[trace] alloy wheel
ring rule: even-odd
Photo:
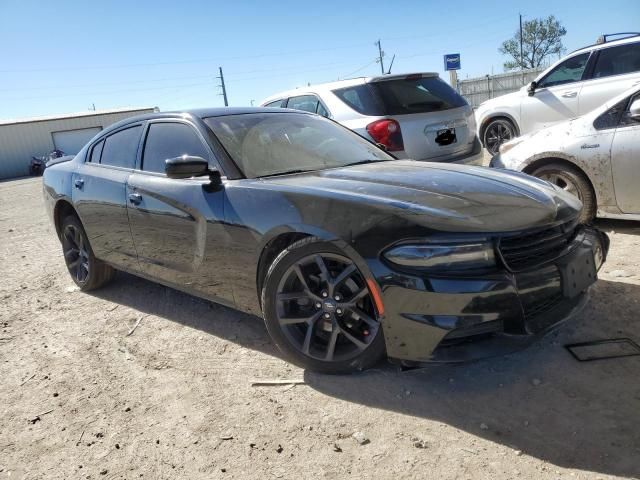
[[[84,239],[83,233],[74,225],[66,225],[63,234],[63,252],[66,264],[71,274],[77,282],[81,284],[86,282],[89,276],[89,254]]]
[[[582,196],[580,190],[573,180],[568,176],[560,172],[546,172],[541,174],[538,178],[549,182],[559,187],[569,193],[577,197],[582,201]]]
[[[502,120],[496,120],[489,125],[485,133],[485,145],[488,151],[494,155],[499,152],[500,145],[512,139],[514,135],[513,127],[506,121]]]
[[[353,262],[346,257],[332,253],[317,253],[302,258],[288,268],[282,277],[277,290],[276,307],[277,317],[280,327],[292,346],[305,355],[320,360],[329,362],[349,360],[361,354],[374,340],[380,326],[370,294],[364,279]]]

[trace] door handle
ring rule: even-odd
[[[74,184],[77,189],[82,189],[84,185],[84,179],[80,178],[76,178],[78,179],[75,179]]]
[[[573,98],[577,96],[577,92],[573,91],[569,92],[564,92],[561,96],[564,98]]]
[[[141,203],[142,201],[142,197],[141,195],[136,193],[133,193],[128,196],[130,203],[137,205]]]

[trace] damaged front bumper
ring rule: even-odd
[[[433,276],[395,271],[385,264],[376,265],[376,276],[382,291],[385,315],[382,321],[387,353],[391,359],[408,364],[427,362],[460,362],[510,353],[523,348],[567,319],[585,304],[589,287],[596,281],[599,268],[605,260],[609,245],[608,237],[597,229],[579,226],[579,232],[562,255],[542,265],[519,271],[510,270],[505,263],[497,272],[480,276]]]

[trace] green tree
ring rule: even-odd
[[[541,66],[547,57],[564,52],[562,38],[566,33],[566,28],[552,15],[544,19],[540,18],[522,22],[522,57],[520,47],[520,29],[516,32],[512,38],[503,42],[499,50],[503,54],[512,57],[503,63],[505,70],[537,68]]]

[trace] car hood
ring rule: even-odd
[[[349,201],[379,209],[388,209],[401,216],[410,217],[412,221],[437,230],[464,232],[496,232],[515,231],[548,224],[575,216],[581,207],[580,201],[545,182],[524,174],[462,165],[399,160],[354,166],[272,178],[262,180],[275,188],[323,198]]]

